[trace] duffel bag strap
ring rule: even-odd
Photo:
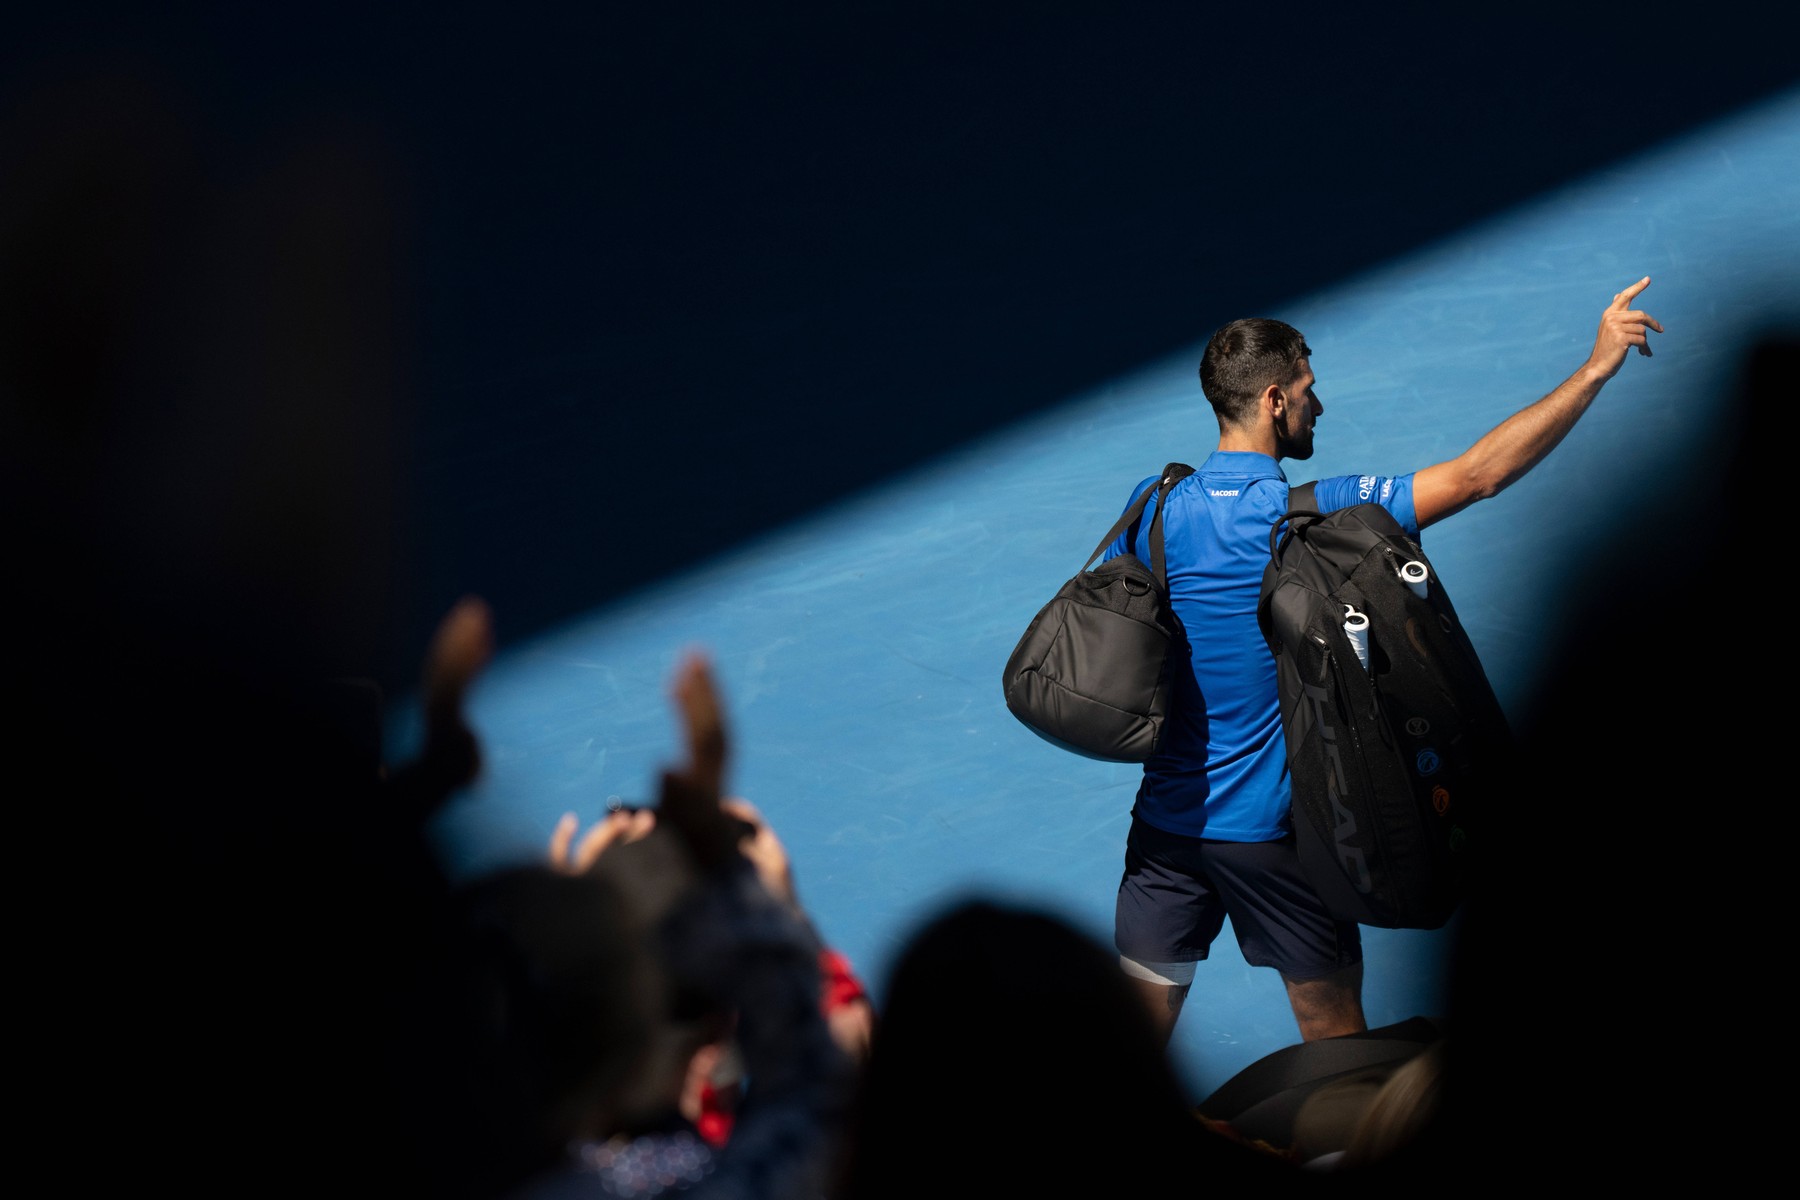
[[[1166,465],[1156,490],[1159,496],[1149,533],[1152,571],[1160,586],[1167,592],[1166,568],[1164,547],[1163,520],[1168,495],[1180,480],[1193,473],[1193,468],[1183,463],[1173,462]]]
[[[1169,463],[1164,469],[1157,485],[1145,489],[1122,514],[1084,563],[1084,572],[1126,529],[1135,527],[1151,497],[1165,494],[1181,479],[1193,473],[1193,468],[1183,463]],[[1161,527],[1162,503],[1159,499],[1151,527],[1151,554],[1158,579],[1166,584],[1160,565],[1163,549]]]

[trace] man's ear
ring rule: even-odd
[[[1262,409],[1278,422],[1281,420],[1287,404],[1287,397],[1282,387],[1278,384],[1270,384],[1261,395],[1260,400]]]

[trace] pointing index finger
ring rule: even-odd
[[[1628,308],[1631,302],[1651,283],[1650,276],[1646,276],[1628,287],[1614,297],[1612,308],[1618,310]]]

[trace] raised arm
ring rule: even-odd
[[[1619,371],[1631,347],[1649,357],[1648,331],[1664,332],[1662,324],[1632,304],[1652,280],[1646,276],[1616,295],[1602,316],[1593,351],[1581,368],[1546,396],[1505,420],[1458,457],[1417,471],[1414,482],[1414,505],[1420,529],[1451,515],[1477,501],[1494,496],[1528,472],[1554,449],[1587,409],[1606,382]]]

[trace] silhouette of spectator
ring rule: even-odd
[[[1295,1156],[1308,1168],[1356,1171],[1376,1167],[1414,1144],[1437,1116],[1441,1103],[1447,1043],[1441,1038],[1426,1045],[1410,1058],[1349,1073],[1322,1083],[1300,1103],[1294,1117],[1292,1133]]]
[[[1311,1187],[1294,1162],[1249,1145],[1203,1122],[1188,1103],[1147,1012],[1110,952],[1056,915],[975,897],[949,906],[908,937],[895,963],[860,1087],[837,1200],[930,1196],[1158,1194],[1162,1188]]]
[[[818,1199],[834,1165],[856,1063],[834,1041],[821,1009],[820,944],[789,886],[777,895],[764,880],[787,875],[785,854],[764,823],[745,828],[748,806],[721,800],[727,740],[710,670],[702,656],[688,655],[677,672],[673,690],[687,730],[687,762],[664,773],[655,820],[618,816],[603,824],[611,835],[576,838],[566,821],[553,839],[553,862],[513,868],[472,884],[466,895],[475,965],[473,992],[487,996],[482,1076],[496,1083],[494,1143],[514,1177],[506,1193],[535,1200],[577,1196],[680,1194]],[[690,1111],[697,1060],[727,1042],[740,1058],[746,1086],[726,1139],[710,1140]]]
[[[30,857],[12,881],[48,914],[16,946],[23,1030],[61,1049],[52,1068],[20,1079],[40,1112],[61,1114],[33,1144],[96,1191],[162,1179],[185,1191],[341,1188],[351,1176],[376,1191],[418,1182],[406,1124],[417,1094],[387,1034],[409,1023],[407,976],[431,942],[441,899],[413,812],[397,813],[368,771],[378,754],[345,689],[322,683],[412,659],[383,621],[399,583],[392,501],[404,476],[404,360],[395,335],[407,319],[387,236],[395,213],[378,149],[319,124],[237,160],[193,120],[197,111],[163,73],[129,54],[53,61],[8,80],[0,120],[8,183],[0,200],[0,493],[11,537],[1,614],[12,637],[8,681],[24,702],[11,720],[16,806],[13,834]],[[130,1087],[101,1155],[92,1154],[96,1080]]]
[[[1240,1070],[1195,1106],[1200,1116],[1242,1139],[1268,1147],[1310,1167],[1338,1166],[1357,1124],[1398,1068],[1445,1041],[1445,1024],[1440,1020],[1416,1015],[1404,1021],[1329,1038],[1304,1040],[1269,1053]]]
[[[701,1041],[693,1052],[680,1110],[712,1145],[724,1145],[743,1090],[741,1060],[730,1038],[730,1020],[726,1014],[716,1038]],[[866,1057],[874,1022],[874,1009],[866,988],[846,956],[824,944],[820,953],[821,1007],[835,1042],[858,1062]],[[551,865],[570,872],[590,871],[608,847],[640,840],[655,828],[655,809],[618,807],[582,833],[576,813],[565,813],[552,833],[548,850]],[[736,797],[721,801],[723,809],[740,824],[739,847],[770,894],[790,906],[802,920],[811,920],[798,898],[791,861],[783,844],[759,811],[747,801]]]
[[[1571,575],[1544,652],[1546,668],[1519,721],[1529,797],[1494,813],[1494,862],[1465,906],[1452,965],[1451,1016],[1456,1034],[1446,1049],[1441,1118],[1412,1151],[1393,1158],[1421,1178],[1478,1163],[1496,1188],[1536,1185],[1549,1173],[1569,1175],[1568,1145],[1602,1149],[1592,1173],[1615,1183],[1631,1165],[1656,1164],[1658,1178],[1727,1178],[1746,1169],[1737,1141],[1766,1117],[1744,1082],[1746,1002],[1728,964],[1760,964],[1769,948],[1771,900],[1757,891],[1782,877],[1762,804],[1779,785],[1779,719],[1770,727],[1761,699],[1779,695],[1779,626],[1756,619],[1781,610],[1780,474],[1769,461],[1772,431],[1783,429],[1800,354],[1800,337],[1791,330],[1746,333],[1742,358],[1713,351],[1721,398],[1693,397],[1717,410],[1635,493]],[[1744,1118],[1696,1128],[1697,1100],[1743,1100]],[[1646,1131],[1674,1130],[1647,1147]]]

